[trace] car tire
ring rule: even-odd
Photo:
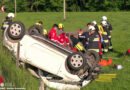
[[[22,39],[22,38],[25,34],[25,27],[23,23],[18,21],[15,21],[11,23],[7,31],[9,38],[14,39],[12,40],[17,40]]]
[[[41,27],[37,25],[35,25],[31,26],[28,30],[28,32],[31,36],[33,34],[37,34],[40,35],[38,34],[43,35],[43,31],[42,27]]]
[[[79,52],[75,52],[69,56],[67,60],[68,66],[70,69],[77,71],[83,68],[84,68],[84,67],[86,63],[84,56],[80,53]]]
[[[101,60],[100,59],[99,53],[98,53],[94,51],[87,51],[85,54],[86,58],[89,58],[87,59],[93,63],[97,63]]]

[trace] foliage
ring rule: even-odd
[[[69,11],[76,11],[74,12],[81,11],[129,11],[130,9],[130,0],[66,0],[66,10]],[[36,12],[40,11],[44,11],[48,12],[52,11],[59,12],[63,11],[63,0],[16,0],[17,2],[17,10],[18,12],[23,11],[21,12],[26,11],[36,11]],[[14,0],[0,0],[0,6],[4,5],[6,9],[7,12],[12,11],[13,13],[14,9]]]

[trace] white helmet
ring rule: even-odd
[[[95,31],[95,27],[93,26],[89,26],[88,30],[91,31]]]
[[[101,24],[103,25],[107,25],[107,22],[106,21],[102,21]]]
[[[102,16],[102,21],[107,21],[107,17],[106,16]]]
[[[7,17],[12,18],[10,17],[14,18],[14,13],[8,13]]]
[[[95,25],[98,23],[96,21],[92,21],[92,24]]]

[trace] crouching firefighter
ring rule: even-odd
[[[43,22],[41,21],[38,22],[34,24],[40,26],[38,27],[42,29],[39,29],[41,33],[41,35],[46,36],[44,37],[49,37],[47,36],[48,34],[48,33],[46,29],[43,29]]]
[[[108,52],[109,42],[108,37],[108,33],[107,22],[106,21],[102,21],[101,23],[103,28],[103,33],[102,34],[103,40],[102,47],[103,49],[102,50],[104,54]]]
[[[97,51],[95,52],[99,53],[99,35],[97,31],[96,33],[96,30],[94,26],[90,26],[89,29],[89,42],[88,51],[92,50],[93,51]]]
[[[76,52],[78,50],[80,52],[86,53],[84,52],[86,51],[83,46],[77,38],[76,38],[72,35],[70,35],[70,39],[72,43],[72,49],[76,49]]]
[[[88,43],[89,33],[88,32],[84,32],[84,31],[80,29],[78,32],[78,38],[79,40],[83,45],[86,50],[88,50]]]

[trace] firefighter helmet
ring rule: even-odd
[[[8,13],[7,17],[12,18],[14,18],[14,13]]]
[[[103,25],[107,25],[107,22],[106,21],[102,21],[101,24]]]
[[[63,28],[64,26],[61,22],[58,26],[59,28]]]
[[[102,21],[107,21],[107,17],[106,16],[102,16]]]
[[[96,21],[92,21],[92,25],[96,25],[98,23]]]
[[[91,26],[87,29],[90,31],[95,31],[95,27],[93,26]]]

